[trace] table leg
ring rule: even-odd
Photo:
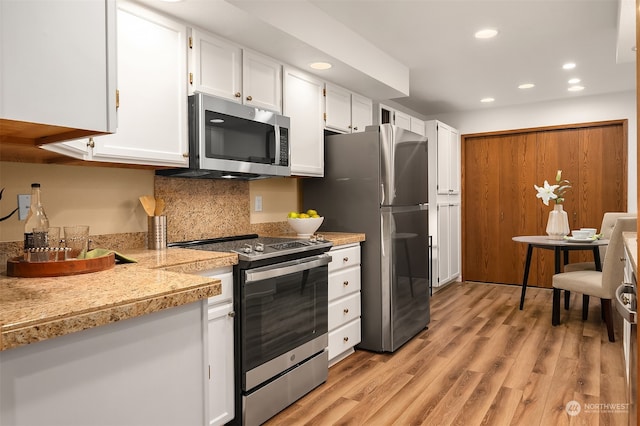
[[[598,246],[594,246],[593,249],[594,260],[595,266],[597,271],[602,271],[602,267],[600,255],[600,250]]]
[[[522,290],[521,293],[520,310],[523,310],[524,303],[529,273],[530,269],[530,265],[532,256],[533,246],[529,243],[527,250],[523,280]]]

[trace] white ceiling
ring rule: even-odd
[[[283,0],[183,0],[177,3],[165,3],[158,0],[137,0],[198,26],[310,72],[308,62],[326,59],[335,64],[331,70],[316,73],[324,79],[344,86],[376,100],[390,99],[428,117],[438,114],[635,90],[635,12],[633,0]],[[489,40],[476,40],[472,34],[485,27],[497,28],[499,36]],[[582,92],[568,92],[570,77],[581,78]],[[562,70],[562,63],[573,61],[578,65],[573,71]],[[527,90],[517,89],[518,84],[535,82],[535,88]],[[480,98],[495,97],[492,104],[480,104]]]

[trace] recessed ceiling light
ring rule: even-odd
[[[584,86],[575,85],[568,88],[568,91],[574,92],[581,91],[584,89]]]
[[[488,97],[481,99],[480,102],[485,103],[490,103],[495,101],[495,99],[490,97]]]
[[[569,84],[574,85],[580,82],[581,80],[578,78],[571,78],[568,82]]]
[[[520,89],[529,89],[535,87],[535,84],[531,83],[523,83],[525,84],[521,84],[517,87]]]
[[[576,64],[574,63],[566,63],[561,67],[566,70],[574,69],[576,66]]]
[[[323,70],[330,69],[332,66],[333,65],[327,62],[315,62],[308,65],[310,66],[310,67],[317,70]]]
[[[498,31],[494,29],[483,29],[478,31],[474,34],[475,38],[480,39],[487,39],[495,37],[497,35]]]

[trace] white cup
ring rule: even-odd
[[[573,230],[572,232],[572,236],[576,239],[587,239],[589,236],[589,231],[583,230]]]
[[[595,228],[582,228],[579,230],[583,231],[587,231],[588,233],[588,237],[593,237],[596,235],[597,229]]]

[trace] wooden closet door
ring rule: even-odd
[[[500,156],[496,154],[502,138],[488,137],[478,137],[465,144],[465,163],[470,163],[474,166],[466,168],[464,173],[466,182],[471,182],[468,189],[463,192],[463,205],[473,206],[473,214],[467,214],[463,226],[466,237],[463,246],[463,258],[468,271],[465,275],[464,280],[492,282],[500,276],[500,270],[495,261],[500,256],[495,237],[498,233],[500,224],[499,188],[500,182]]]
[[[546,206],[537,197],[533,184],[542,185],[545,179],[554,184],[557,170],[563,170],[563,178],[570,180],[572,187],[565,195],[564,208],[568,213],[571,230],[583,227],[600,227],[603,214],[608,211],[627,211],[627,145],[626,121],[591,123],[564,128],[517,131],[510,133],[463,136],[463,280],[521,284],[527,245],[512,243],[511,238],[517,235],[545,235],[546,224],[552,205]],[[529,284],[551,288],[551,278],[554,272],[553,251],[534,249]],[[591,261],[593,256],[587,252],[571,252],[570,261]]]

